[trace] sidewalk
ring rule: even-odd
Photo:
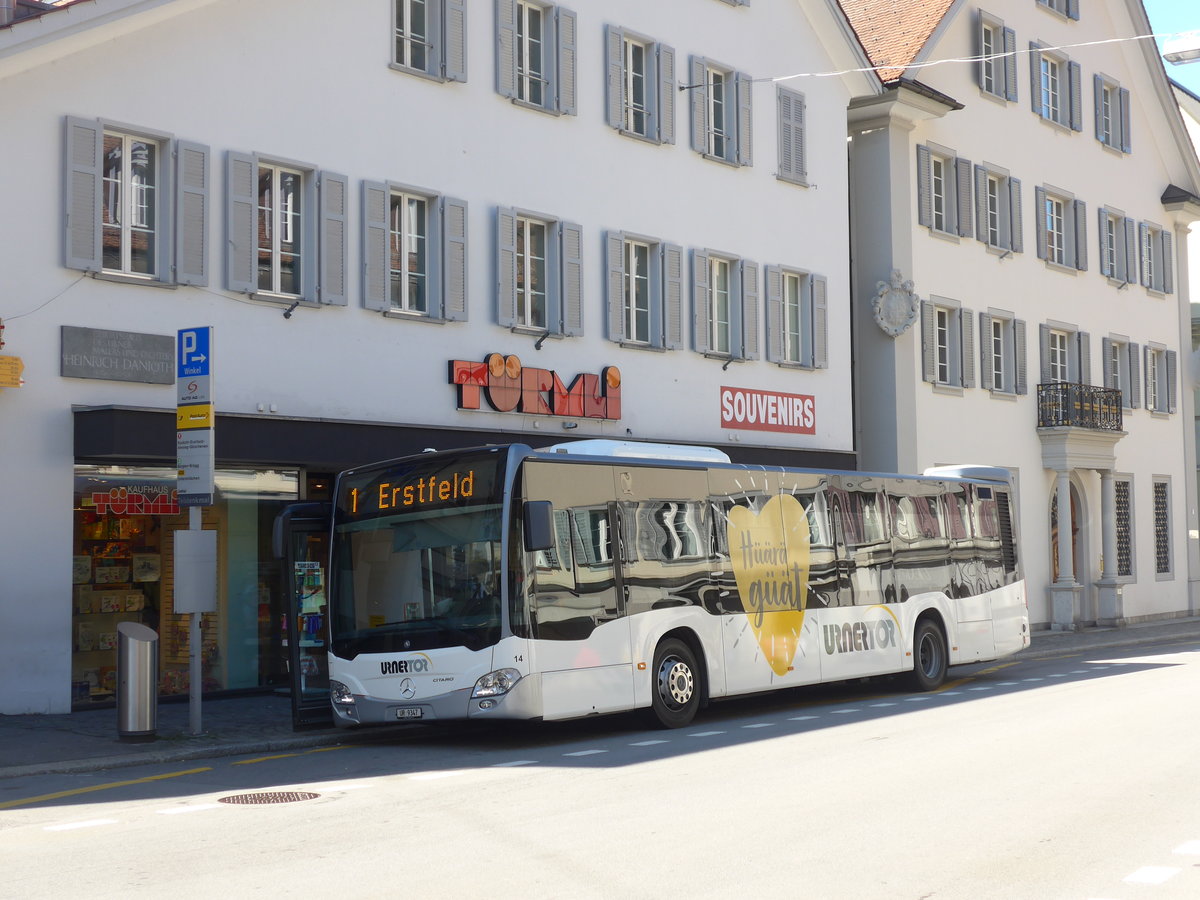
[[[0,778],[56,773],[89,772],[142,764],[173,762],[216,756],[276,752],[379,739],[392,729],[343,730],[334,728],[296,732],[292,730],[290,697],[272,694],[204,700],[201,709],[202,735],[190,734],[190,708],[187,702],[159,703],[155,741],[140,743],[123,742],[118,737],[117,709],[87,710],[64,715],[0,715]],[[1077,632],[1035,632],[1031,647],[1020,655],[1024,658],[1038,658],[1175,639],[1200,641],[1200,616],[1113,628],[1092,628]]]

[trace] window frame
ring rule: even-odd
[[[575,12],[557,4],[532,0],[496,0],[496,92],[516,105],[556,115],[576,115],[577,17]],[[541,70],[536,73],[543,90],[543,96],[537,102],[522,95],[522,86],[530,83],[530,74],[522,72],[522,60],[529,57],[530,40],[527,28],[530,10],[540,13]]]
[[[1044,260],[1049,267],[1064,270],[1086,271],[1088,266],[1086,236],[1086,203],[1068,192],[1044,185],[1035,188],[1036,224],[1038,258]]]
[[[1155,547],[1155,581],[1173,580],[1175,576],[1175,555],[1172,543],[1173,532],[1172,523],[1173,504],[1172,499],[1172,478],[1168,475],[1153,475],[1152,480],[1152,512]],[[1160,517],[1160,499],[1163,510]],[[1162,562],[1165,555],[1165,568]]]
[[[1016,69],[1015,30],[1005,26],[1002,20],[984,11],[979,9],[975,36],[978,61],[976,77],[978,88],[984,95],[1007,102],[1018,101],[1018,91]]]
[[[1166,415],[1175,414],[1177,407],[1178,383],[1178,354],[1161,343],[1147,342],[1143,348],[1143,372],[1144,404],[1146,409],[1157,415]]]
[[[972,214],[972,162],[957,156],[952,149],[931,142],[918,145],[916,154],[917,176],[917,212],[918,224],[928,228],[931,234],[949,238],[973,237],[975,232]],[[938,218],[937,202],[940,198],[942,207],[940,226]],[[940,164],[942,173],[940,179],[936,175],[936,166]],[[941,183],[940,193],[936,186]]]
[[[691,253],[692,291],[693,349],[707,357],[726,360],[754,360],[759,356],[758,264],[729,253],[707,249],[693,248]],[[713,348],[713,338],[720,335],[720,321],[715,313],[712,279],[714,260],[727,266],[728,278],[728,350]]]
[[[1115,580],[1122,583],[1134,583],[1137,579],[1136,529],[1134,521],[1135,499],[1133,474],[1114,474],[1114,496],[1116,503],[1115,516],[1116,548],[1117,558],[1114,563]],[[1126,485],[1126,508],[1123,518],[1120,511],[1119,485]],[[1122,548],[1128,561],[1128,571],[1121,572],[1121,564]]]
[[[395,70],[440,82],[467,82],[466,0],[392,0],[390,14],[391,49],[389,67]],[[415,3],[422,3],[425,11],[425,33],[423,42],[426,49],[425,65],[415,66],[408,60],[401,60],[398,48],[400,41],[412,41],[411,28],[402,30],[400,10],[401,6],[408,8]]]
[[[1103,384],[1105,388],[1121,390],[1122,396],[1122,404],[1124,409],[1134,409],[1140,405],[1140,364],[1141,350],[1138,344],[1131,342],[1126,335],[1110,334],[1102,339]]]
[[[1082,131],[1081,84],[1081,66],[1060,51],[1050,49],[1047,45],[1037,41],[1031,41],[1029,45],[1031,72],[1031,100],[1033,112],[1043,121],[1056,126],[1078,132]],[[1053,86],[1047,84],[1050,79],[1054,82]]]
[[[992,251],[1002,254],[1023,252],[1023,216],[1021,202],[1021,181],[1010,174],[1008,170],[985,162],[974,166],[976,214],[976,238]],[[996,187],[995,193],[991,189],[993,183]]]
[[[1079,20],[1079,0],[1035,0],[1037,6],[1044,10],[1065,18],[1072,20]]]
[[[732,166],[752,166],[752,146],[753,126],[752,93],[753,82],[749,75],[711,59],[694,55],[689,58],[689,84],[692,149],[705,158]],[[714,104],[718,102],[712,89],[714,78],[720,78],[722,87],[720,102],[722,126],[719,132],[714,126]],[[718,136],[724,141],[719,148],[716,142]]]
[[[766,359],[782,367],[809,370],[828,369],[828,277],[801,268],[769,264],[765,269],[766,313]],[[793,305],[788,295],[788,284],[795,284],[796,352],[792,352],[789,340],[792,330],[789,324]]]
[[[1131,153],[1130,115],[1130,90],[1121,87],[1118,81],[1098,73],[1093,75],[1095,127],[1095,137],[1102,145],[1125,154]]]
[[[495,307],[496,323],[514,332],[557,338],[583,335],[582,229],[579,225],[551,215],[518,208],[496,207],[497,289]],[[521,322],[517,306],[519,298],[517,278],[517,224],[519,220],[538,222],[546,227],[545,257],[546,297],[546,325],[541,327]]]
[[[1138,249],[1140,282],[1149,292],[1165,295],[1174,293],[1173,237],[1169,229],[1147,221],[1143,221],[1138,224]]]
[[[683,345],[683,248],[654,237],[628,232],[611,230],[605,234],[606,273],[607,335],[609,340],[628,348],[659,351],[680,349]],[[629,335],[628,281],[627,248],[631,243],[648,247],[648,277],[647,282],[649,307],[647,340],[640,340]]]
[[[606,53],[606,113],[608,125],[624,135],[656,144],[673,144],[675,140],[675,52],[673,48],[649,37],[617,26],[605,25]],[[642,76],[645,100],[645,128],[639,132],[630,122],[630,107],[628,100],[632,76],[630,50],[635,45],[644,49],[644,71]]]
[[[980,354],[980,386],[995,396],[1013,397],[1027,394],[1028,390],[1026,361],[1027,351],[1026,322],[1015,317],[1011,311],[990,308],[979,313]],[[1002,383],[997,385],[997,374]]]
[[[1052,320],[1039,324],[1039,339],[1041,354],[1040,382],[1044,384],[1091,384],[1090,334],[1079,329],[1076,325]]]
[[[922,330],[922,379],[937,388],[950,389],[972,388],[976,386],[975,368],[975,338],[973,313],[958,301],[950,298],[933,295],[927,300],[921,301]]]

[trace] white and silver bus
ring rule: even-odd
[[[919,690],[941,686],[949,666],[999,658],[1027,647],[1031,636],[1007,470],[987,467],[947,467],[919,477],[737,465],[716,449],[583,440],[538,450],[520,444],[422,454],[345,471],[336,483],[331,542],[329,678],[335,719],[340,725],[458,719],[565,719],[644,707],[665,727],[685,726],[708,700],[822,682],[906,672]]]

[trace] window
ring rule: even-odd
[[[1116,525],[1116,575],[1120,578],[1133,578],[1133,531],[1131,525],[1132,495],[1132,479],[1128,477],[1114,477]]]
[[[1139,226],[1139,244],[1141,260],[1141,284],[1150,290],[1162,293],[1173,293],[1172,237],[1170,232],[1149,222],[1141,222]]]
[[[226,184],[229,245],[226,256],[227,289],[269,298],[341,305],[346,304],[347,202],[347,178],[300,164],[280,162],[256,155],[230,151],[227,160]]]
[[[806,150],[805,141],[805,123],[806,107],[804,94],[779,86],[777,92],[778,171],[777,175],[778,179],[798,184],[807,184]]]
[[[954,156],[954,151],[935,145],[917,145],[918,223],[938,233],[970,237],[974,234],[971,215],[971,162]]]
[[[392,315],[436,321],[458,321],[466,319],[466,202],[416,188],[391,183],[363,181],[363,225],[364,307]]]
[[[981,386],[989,391],[1002,394],[1027,394],[1026,358],[1026,322],[1013,318],[1012,313],[997,311],[980,312],[981,352]]]
[[[1104,387],[1121,390],[1123,408],[1135,408],[1140,404],[1139,371],[1140,347],[1132,343],[1124,336],[1110,336],[1102,339],[1102,351],[1104,370]]]
[[[692,56],[690,62],[690,80],[688,87],[690,98],[692,137],[692,148],[706,157],[734,165],[749,166],[752,161],[752,80],[749,76],[703,58]]]
[[[1032,97],[1033,111],[1043,119],[1077,131],[1082,131],[1081,86],[1081,70],[1079,64],[1055,52],[1046,50],[1045,45],[1031,41],[1030,46]]]
[[[671,47],[609,25],[606,29],[607,65],[607,121],[610,126],[624,133],[660,143],[674,143],[675,96],[676,92],[674,51]]]
[[[1105,207],[1099,209],[1099,236],[1102,274],[1122,285],[1132,282],[1137,276],[1139,260],[1134,220],[1124,216],[1121,211]]]
[[[819,369],[828,367],[827,300],[827,277],[778,266],[766,266],[767,359],[780,364]]]
[[[1128,91],[1109,79],[1097,74],[1094,78],[1096,137],[1102,144],[1125,153],[1131,152],[1130,122],[1130,96]]]
[[[975,386],[974,357],[974,323],[969,310],[963,310],[957,301],[943,298],[922,301],[922,334],[923,380],[937,385],[963,388]]]
[[[65,121],[65,172],[66,204],[64,265],[108,277],[151,283],[208,285],[209,148],[159,133],[114,126],[103,121],[68,117]]]
[[[1073,20],[1079,20],[1079,0],[1036,0],[1037,4],[1041,7]]]
[[[582,306],[582,235],[580,226],[550,217],[501,207],[497,212],[499,277],[497,316],[498,324],[512,329],[558,336],[583,335]]]
[[[1173,570],[1172,566],[1170,508],[1170,482],[1167,478],[1155,477],[1153,484],[1153,504],[1155,547],[1155,570],[1157,576],[1170,576]]]
[[[392,8],[393,42],[392,66],[401,70],[430,77],[442,81],[467,81],[466,42],[466,0],[393,0]]]
[[[541,4],[525,0],[497,0],[497,92],[517,102],[555,114],[576,114],[576,16],[574,12],[552,4]]]
[[[1013,29],[1005,27],[1002,22],[980,10],[977,35],[979,63],[978,76],[980,88],[987,94],[1009,101],[1017,101],[1017,87],[1015,41],[1015,33]]]
[[[1088,333],[1077,330],[1076,326],[1059,323],[1046,323],[1039,325],[1042,364],[1040,378],[1042,383],[1068,383],[1091,384],[1090,348],[1090,337]]]
[[[1145,407],[1149,410],[1161,413],[1174,413],[1176,408],[1177,366],[1177,353],[1156,344],[1147,344],[1144,348],[1145,388]]]
[[[1010,176],[1007,171],[986,164],[975,166],[976,237],[990,248],[1003,251],[1023,252],[1021,200],[1021,181]]]
[[[696,351],[718,357],[736,359],[757,359],[759,355],[759,321],[757,283],[758,264],[707,250],[692,250],[693,300],[693,336]]]
[[[1057,266],[1080,270],[1087,270],[1086,233],[1086,202],[1076,199],[1070,194],[1045,187],[1037,187],[1036,192],[1038,257]]]
[[[606,236],[606,278],[608,330],[608,339],[630,346],[661,349],[678,349],[683,346],[682,279],[682,247],[653,239],[610,230]]]

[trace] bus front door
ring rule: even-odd
[[[294,730],[331,726],[333,722],[330,703],[327,649],[329,630],[327,599],[330,507],[323,502],[290,505],[275,519],[274,550],[282,565],[287,611],[282,621],[283,641],[288,658]]]

